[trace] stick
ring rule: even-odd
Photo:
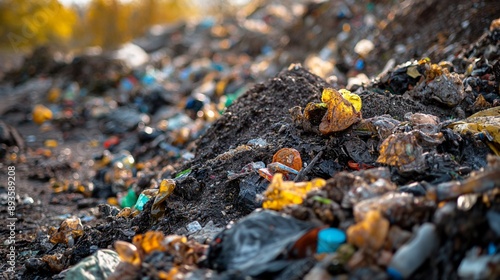
[[[297,182],[303,178],[312,168],[321,157],[323,154],[323,150],[321,150],[313,159],[310,163],[298,173],[294,180],[294,182]]]

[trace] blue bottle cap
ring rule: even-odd
[[[403,278],[400,272],[395,269],[396,268],[388,267],[387,270],[388,275],[389,273],[390,279],[398,280],[402,280]]]
[[[318,236],[317,253],[334,253],[341,244],[346,242],[346,234],[342,231],[338,229],[334,228],[327,228],[319,231]]]

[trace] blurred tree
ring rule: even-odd
[[[144,34],[151,25],[173,22],[177,20],[187,18],[197,14],[195,8],[191,5],[189,1],[173,0],[145,0],[141,1],[97,0],[92,0],[85,15],[83,20],[84,30],[91,34],[90,44],[101,46],[106,49],[114,48],[121,44]]]
[[[0,0],[0,42],[2,48],[11,48],[16,52],[22,49],[48,43],[59,45],[65,43],[71,38],[76,16],[74,11],[63,6],[56,0]]]
[[[61,5],[58,0],[0,0],[0,48],[12,47],[15,51],[47,43],[66,46],[70,48],[80,48],[88,46],[100,46],[106,49],[112,49],[127,41],[143,35],[151,25],[168,23],[198,15],[197,11],[192,1],[174,0],[135,0],[131,1],[111,0],[91,0],[87,6],[75,5],[68,7]]]
[[[88,8],[85,24],[85,32],[91,33],[91,44],[101,46],[104,48],[113,48],[126,41],[131,39],[131,35],[128,29],[129,10],[126,4],[122,4],[117,0],[93,0]]]

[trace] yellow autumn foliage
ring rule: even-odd
[[[106,49],[113,49],[126,42],[145,34],[148,28],[156,24],[169,23],[199,15],[198,11],[190,1],[170,0],[145,0],[141,1],[99,0],[92,0],[86,5],[63,5],[57,0],[1,0],[0,5],[0,47],[5,50],[11,50],[16,52],[40,45],[49,44],[71,48],[80,48],[90,46],[100,46]]]
[[[71,38],[74,25],[76,21],[76,13],[72,10],[62,5],[56,0],[4,0],[0,2],[0,36],[3,48],[11,48],[16,52],[25,48],[47,43],[58,44],[64,44]]]

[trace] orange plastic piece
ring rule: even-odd
[[[364,220],[354,225],[350,226],[347,230],[348,243],[355,245],[359,248],[363,248],[375,250],[379,250],[383,245],[387,236],[389,229],[389,221],[383,217],[379,211],[373,210],[367,213]]]
[[[53,114],[51,110],[43,105],[39,104],[35,106],[32,113],[33,120],[36,124],[40,125],[45,122],[45,121],[50,120],[53,118]]]
[[[136,246],[130,243],[123,241],[118,240],[114,244],[115,249],[119,256],[121,261],[124,262],[137,266],[141,264],[141,259],[139,253],[139,252]]]
[[[342,94],[334,89],[330,88],[326,88],[323,92],[322,97],[322,101],[326,103],[328,109],[326,114],[324,115],[319,127],[320,132],[325,135],[335,132],[342,131],[346,129],[355,123],[361,121],[361,113],[357,111],[353,105],[347,100],[343,98]]]
[[[146,254],[156,250],[159,251],[165,251],[166,249],[164,245],[163,246],[163,241],[165,237],[163,233],[159,231],[149,231],[144,234],[139,234],[135,236],[134,237],[132,241],[134,245]]]
[[[83,226],[79,218],[68,218],[62,222],[58,230],[52,233],[50,238],[50,242],[55,244],[58,243],[64,243],[70,245],[73,243],[75,238],[82,236],[84,232],[83,230]]]
[[[132,214],[132,209],[130,207],[126,207],[121,210],[120,211],[117,215],[116,217],[118,218],[121,217],[127,218],[128,217]]]
[[[159,191],[155,198],[154,202],[151,209],[151,215],[156,218],[158,218],[163,215],[165,210],[163,206],[162,208],[162,203],[172,194],[174,190],[176,185],[174,180],[170,179],[163,179],[160,185]]]
[[[173,280],[177,279],[176,276],[178,275],[179,271],[180,270],[176,267],[172,267],[168,272],[168,273],[164,271],[160,271],[158,274],[158,278],[161,280]]]
[[[348,164],[349,168],[353,169],[354,170],[361,170],[374,168],[374,166],[363,163],[358,163],[352,160],[349,160],[347,164]]]
[[[65,267],[62,254],[58,253],[59,254],[49,255],[45,255],[40,259],[44,262],[49,266],[52,272],[61,272]]]
[[[51,148],[54,148],[58,146],[58,144],[57,140],[49,139],[47,141],[46,139],[44,143],[45,147]]]
[[[300,154],[296,149],[292,148],[282,148],[274,154],[272,162],[277,162],[281,163],[298,171],[302,169],[302,162]]]
[[[283,181],[283,174],[277,172],[273,177],[272,182],[264,193],[265,198],[263,204],[263,208],[269,209],[280,210],[284,208],[285,206],[295,204],[299,204],[303,202],[303,200],[309,191],[314,190],[321,188],[326,184],[325,180],[318,178],[308,182],[303,182]]]
[[[175,188],[176,184],[174,180],[172,179],[163,179],[161,183],[159,188],[159,192],[155,198],[154,204],[158,204],[166,200],[173,192]]]

